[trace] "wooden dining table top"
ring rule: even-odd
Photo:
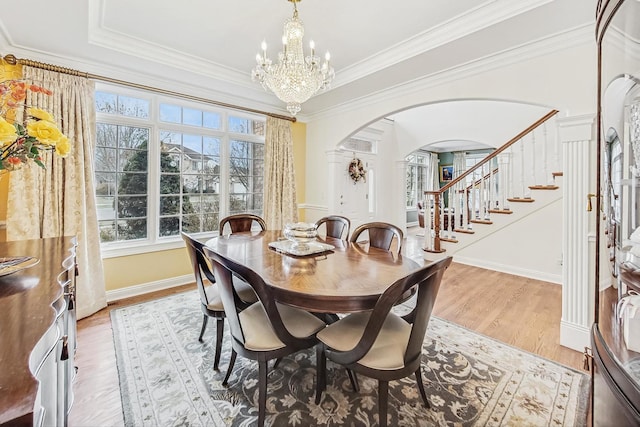
[[[243,265],[260,275],[273,292],[275,299],[280,302],[316,312],[353,312],[372,309],[380,295],[394,282],[421,267],[416,261],[401,255],[396,256],[389,252],[375,248],[369,248],[367,243],[350,243],[343,240],[331,238],[317,238],[318,241],[332,245],[334,249],[320,254],[304,256],[294,256],[279,252],[269,247],[269,243],[284,239],[279,231],[236,233],[216,237],[206,241],[205,245],[222,257]]]

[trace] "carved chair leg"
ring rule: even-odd
[[[378,390],[379,422],[380,427],[387,427],[387,417],[388,395],[388,382],[386,381],[379,380],[378,385]]]
[[[265,422],[266,414],[266,403],[267,381],[267,369],[268,371],[267,361],[259,361],[259,381],[258,408],[259,412],[258,417],[258,427],[263,427]]]
[[[224,379],[222,383],[223,386],[227,386],[228,382],[228,380],[233,369],[237,355],[236,351],[234,350],[233,349],[230,357],[226,374]]]
[[[202,338],[204,334],[208,321],[208,317],[205,313],[205,315],[203,315],[203,321],[199,338],[198,337],[199,342],[203,342],[203,340]]]
[[[323,344],[318,344],[316,347],[316,364],[317,368],[316,377],[316,390],[315,403],[319,404],[321,400],[322,394],[326,388],[326,364],[325,349]]]
[[[432,408],[431,407],[427,397],[422,379],[422,375],[420,366],[415,373],[415,375],[418,387],[425,406],[428,409]]]
[[[357,393],[360,391],[357,377],[356,372],[351,370],[347,368],[347,372],[352,388],[355,393]]]
[[[219,364],[221,353],[222,344],[224,331],[224,318],[218,318],[216,324],[216,340],[214,358],[214,370],[217,371],[219,370]]]

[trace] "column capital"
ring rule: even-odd
[[[579,141],[590,141],[595,139],[595,124],[596,116],[593,114],[586,114],[588,115],[583,115],[560,118],[556,120],[559,130],[560,142],[565,143]]]
[[[327,162],[334,163],[342,161],[342,157],[344,156],[344,151],[338,150],[329,150],[325,152],[327,158]]]

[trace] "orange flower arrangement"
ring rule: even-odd
[[[71,147],[69,140],[58,128],[52,115],[45,110],[26,106],[25,102],[27,91],[51,95],[51,91],[38,85],[28,84],[19,80],[9,80],[0,83],[0,170],[12,171],[18,169],[30,160],[44,168],[40,151],[52,151],[63,157],[67,156]],[[17,120],[18,109],[23,109],[23,120]]]

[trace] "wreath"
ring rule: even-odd
[[[348,168],[349,174],[351,178],[354,182],[354,184],[361,180],[361,179],[366,182],[366,171],[363,164],[361,160],[355,157],[350,163]]]

